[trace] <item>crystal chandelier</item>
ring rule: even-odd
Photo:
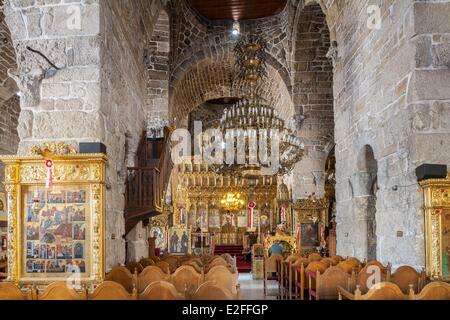
[[[245,154],[245,163],[224,164],[216,168],[216,172],[232,174],[246,178],[267,175],[285,174],[291,171],[304,155],[304,146],[300,138],[295,135],[293,130],[288,128],[276,109],[267,101],[256,94],[257,82],[264,81],[267,76],[266,66],[267,52],[267,45],[262,37],[252,35],[240,40],[235,48],[236,60],[236,78],[247,84],[249,88],[249,95],[225,110],[220,121],[220,129],[225,135],[225,140],[229,142],[233,138],[245,138],[245,149],[240,149],[236,146],[238,155]],[[278,166],[273,169],[273,163],[255,163],[255,152],[250,149],[250,140],[265,139],[270,146],[274,141],[279,147],[277,155],[272,154],[273,150],[266,150],[268,159],[278,155]]]

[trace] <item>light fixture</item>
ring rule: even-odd
[[[237,20],[233,22],[232,34],[236,36],[240,34],[240,25],[239,20],[238,22]]]
[[[241,194],[239,193],[233,194],[235,193],[229,193],[225,195],[221,201],[221,205],[224,209],[233,211],[240,210],[243,208],[245,203],[243,199],[241,199]]]
[[[226,108],[220,120],[219,128],[228,142],[235,138],[242,138],[249,143],[245,143],[245,150],[236,150],[240,153],[245,152],[245,163],[236,164],[225,164],[212,167],[216,172],[222,174],[230,174],[250,179],[263,175],[285,174],[291,171],[304,155],[304,146],[300,138],[295,135],[294,130],[288,127],[275,108],[272,101],[261,98],[261,92],[257,92],[261,87],[258,82],[265,81],[267,76],[267,43],[261,35],[248,35],[239,40],[234,50],[236,58],[235,73],[236,80],[248,86],[249,94],[230,107]],[[262,138],[270,145],[275,141],[279,146],[278,155],[272,155],[268,149],[267,154],[272,160],[272,156],[279,156],[278,168],[272,168],[273,163],[255,164],[255,154],[250,152],[250,140],[255,141],[258,132],[258,139]]]

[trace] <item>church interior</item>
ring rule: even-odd
[[[0,300],[334,300],[450,300],[450,0],[431,1],[423,0],[95,0],[74,1],[0,0]]]

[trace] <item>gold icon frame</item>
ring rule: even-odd
[[[23,220],[25,216],[23,192],[31,187],[44,188],[47,178],[47,169],[45,165],[46,160],[54,160],[54,185],[69,188],[78,188],[82,186],[89,190],[90,208],[90,229],[86,230],[87,236],[85,251],[89,250],[90,259],[86,268],[90,270],[90,275],[86,277],[81,276],[80,281],[85,284],[94,284],[102,282],[105,277],[105,182],[107,157],[103,154],[77,154],[73,152],[69,152],[62,154],[54,154],[58,151],[47,148],[44,156],[34,152],[33,156],[1,156],[0,161],[5,162],[5,183],[7,195],[8,237],[8,281],[21,285],[46,284],[55,281],[49,274],[41,274],[37,277],[25,277],[25,267],[23,259],[27,244],[24,240],[24,227]],[[67,274],[67,279],[58,278],[59,281],[67,280],[72,274]]]

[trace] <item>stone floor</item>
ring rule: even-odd
[[[263,280],[253,280],[251,273],[241,273],[239,276],[240,290],[241,300],[276,300],[276,296],[278,292],[278,285],[276,281],[268,281],[268,294],[265,298],[264,293],[264,287]]]

